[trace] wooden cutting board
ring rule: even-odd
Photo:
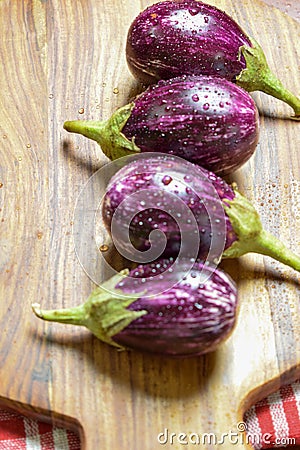
[[[250,255],[223,265],[238,283],[240,307],[236,329],[226,343],[216,352],[207,356],[184,360],[173,360],[137,353],[120,352],[100,342],[86,330],[64,325],[44,323],[32,314],[31,303],[38,302],[45,308],[66,307],[78,304],[85,300],[94,286],[80,265],[74,250],[72,223],[75,204],[81,188],[105,160],[95,143],[76,135],[68,135],[62,128],[64,120],[106,118],[136,92],[137,85],[127,69],[124,52],[127,29],[138,12],[152,2],[133,0],[26,0],[20,1],[2,0],[0,4],[1,71],[0,82],[1,117],[0,122],[0,268],[1,272],[0,335],[0,398],[4,404],[75,429],[81,433],[83,448],[89,450],[150,450],[162,448],[179,449],[190,434],[215,433],[219,440],[221,433],[237,432],[239,443],[235,445],[225,438],[225,444],[200,447],[245,449],[247,444],[242,444],[243,413],[251,404],[300,375],[299,273],[262,256]],[[254,96],[261,113],[261,140],[253,157],[233,178],[261,213],[264,226],[300,254],[300,155],[300,123],[289,120],[290,108],[281,102],[256,92]],[[300,94],[300,25],[288,16],[256,0],[215,0],[211,2],[231,14],[263,47],[271,67],[293,92]],[[163,445],[158,442],[158,434],[169,432],[168,443]],[[176,433],[172,445],[170,433]],[[186,439],[178,433],[187,433]]]

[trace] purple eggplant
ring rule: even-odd
[[[32,307],[37,316],[45,320],[85,326],[99,339],[114,346],[176,357],[184,357],[200,355],[214,350],[229,336],[235,324],[237,305],[237,289],[232,279],[221,270],[214,270],[200,263],[195,263],[191,270],[187,272],[185,263],[174,264],[169,260],[162,260],[152,264],[138,266],[130,272],[124,271],[101,285],[90,296],[85,304],[68,309],[44,311],[36,304]],[[172,287],[168,287],[172,279]]]
[[[258,253],[269,256],[300,271],[300,258],[288,249],[274,236],[264,230],[259,216],[253,205],[234,187],[230,186],[220,177],[187,161],[167,155],[154,155],[129,162],[112,177],[108,185],[102,204],[103,221],[118,249],[123,256],[135,262],[153,261],[161,255],[177,257],[181,255],[191,258],[207,259],[212,262],[221,258],[235,258],[249,252]],[[150,234],[156,232],[155,240]],[[210,249],[214,241],[214,250]]]
[[[167,79],[184,74],[221,76],[238,84],[249,92],[259,90],[271,95],[289,104],[294,110],[296,118],[300,116],[300,99],[287,90],[272,72],[269,67],[262,49],[256,41],[248,36],[233,19],[224,12],[215,7],[196,0],[166,0],[150,6],[139,14],[132,23],[128,32],[126,50],[127,61],[132,74],[145,84],[155,83],[159,79]]]
[[[106,156],[113,160],[125,155],[141,152],[152,152],[156,151],[176,155],[215,172],[221,175],[225,175],[238,169],[251,157],[257,145],[259,134],[259,118],[257,109],[252,98],[245,90],[222,78],[205,76],[183,76],[170,80],[162,80],[156,85],[150,87],[130,104],[116,111],[108,121],[101,122],[93,121],[75,121],[65,122],[64,128],[69,131],[79,133],[98,142]]]

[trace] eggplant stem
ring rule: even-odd
[[[135,103],[130,103],[118,109],[108,120],[104,121],[77,120],[73,121],[66,121],[63,126],[66,131],[80,134],[97,142],[100,146],[103,152],[109,159],[114,160],[124,156],[135,154],[140,152],[140,148],[135,144],[134,139],[130,140],[122,133],[122,130],[130,116]]]
[[[80,134],[90,139],[97,141],[99,140],[99,136],[101,136],[106,126],[106,122],[104,121],[77,120],[72,121],[66,121],[63,126],[64,129],[69,132]]]
[[[287,265],[300,272],[300,257],[290,250],[278,239],[273,235],[265,230],[262,231],[253,244],[253,251],[264,255],[269,256],[286,265]]]
[[[111,339],[114,335],[118,334],[133,321],[148,313],[144,310],[137,311],[126,309],[129,305],[137,300],[142,294],[142,292],[134,294],[125,294],[119,289],[115,288],[119,281],[128,275],[128,271],[125,270],[114,276],[93,291],[85,303],[71,308],[50,310],[42,310],[39,304],[36,303],[32,304],[32,309],[36,316],[47,321],[83,326],[90,330],[97,338],[103,341],[119,348],[124,348]]]
[[[280,100],[286,103],[293,108],[295,115],[291,118],[299,120],[300,118],[300,99],[295,95],[283,86],[282,82],[279,80],[271,70],[269,66],[263,51],[259,44],[253,39],[253,38],[249,38],[252,45],[251,47],[245,45],[240,48],[240,57],[243,56],[246,62],[246,68],[237,76],[236,80],[237,84],[249,92],[259,90]]]
[[[233,200],[223,200],[224,209],[230,220],[234,232],[237,238],[230,247],[225,250],[223,254],[223,258],[236,258],[248,253],[257,253],[269,256],[280,262],[287,265],[300,272],[300,257],[290,250],[278,239],[275,236],[263,229],[260,217],[257,211],[250,201],[235,189],[235,196]]]
[[[82,304],[76,307],[57,310],[42,310],[39,304],[35,303],[32,305],[32,309],[35,315],[40,318],[46,321],[52,321],[62,323],[77,325],[81,326],[85,325],[86,314]]]
[[[295,96],[295,95],[285,88],[279,79],[270,71],[266,72],[264,77],[261,78],[261,83],[260,90],[267,94],[268,94],[278,99],[283,101],[293,108],[294,111],[296,116],[292,116],[293,119],[300,120],[300,99]]]

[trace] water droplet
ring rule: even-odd
[[[219,105],[222,109],[224,107],[224,103],[222,102],[220,102]]]
[[[104,244],[102,244],[99,248],[100,251],[103,252],[109,251],[107,250],[109,249],[108,245]]]
[[[48,98],[51,99],[55,98],[53,97],[55,96],[51,93],[52,94],[49,94]]]
[[[78,111],[79,114],[83,114],[84,112],[84,108],[80,108]]]
[[[115,94],[119,94],[119,90],[116,86],[113,90],[114,95]]]
[[[167,175],[163,177],[162,181],[164,185],[167,185],[171,183],[172,179],[172,177]]]
[[[26,146],[28,149],[31,148],[31,144],[29,143],[27,144],[26,145]]]
[[[39,231],[36,233],[37,238],[40,240],[42,239],[43,235],[43,233]]]
[[[102,85],[104,88],[106,86],[106,82],[103,82]]]
[[[204,17],[204,22],[207,23],[209,22],[209,17],[205,16]]]
[[[209,103],[205,103],[203,106],[203,109],[207,111],[208,110],[210,106]]]
[[[198,94],[193,94],[192,96],[192,100],[196,102],[200,101],[199,100],[199,98]]]
[[[22,161],[22,156],[19,156],[18,159],[18,161]]]
[[[198,14],[198,12],[199,12],[197,8],[191,8],[187,11],[189,11],[190,15],[194,16]]]
[[[3,139],[7,139],[7,135],[3,134]]]

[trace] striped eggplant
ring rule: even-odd
[[[67,309],[46,311],[40,309],[40,305],[34,304],[33,309],[36,315],[45,320],[85,326],[99,339],[114,346],[176,357],[190,357],[213,351],[227,338],[234,328],[237,309],[237,290],[234,281],[220,269],[214,270],[200,263],[195,263],[190,272],[185,269],[190,265],[183,262],[173,264],[172,260],[161,260],[154,263],[139,266],[129,272],[125,270],[104,283],[94,291],[83,305]],[[171,279],[173,285],[169,288]]]
[[[126,51],[128,65],[133,75],[145,84],[153,83],[160,79],[172,78],[184,74],[190,74],[197,75],[201,74],[221,76],[229,80],[234,81],[249,92],[259,90],[275,97],[289,104],[294,110],[296,118],[300,116],[300,99],[286,89],[270,69],[262,48],[254,39],[246,35],[239,25],[227,14],[215,7],[197,0],[167,0],[153,4],[140,13],[134,20],[129,29],[127,38]]]
[[[64,128],[68,131],[79,133],[98,142],[106,156],[113,160],[125,155],[143,152],[161,152],[176,155],[215,172],[220,175],[226,175],[240,168],[251,156],[255,150],[259,136],[259,118],[257,109],[253,100],[247,92],[229,81],[221,78],[209,76],[184,76],[170,80],[162,80],[156,85],[151,86],[131,103],[117,110],[109,120],[103,122],[95,121],[65,121]]]
[[[144,262],[139,257],[145,253],[145,258],[148,254],[154,259],[159,257],[160,253],[177,258],[181,251],[189,257],[204,259],[211,255],[210,262],[220,258],[235,258],[249,252],[258,253],[269,256],[300,271],[300,258],[288,249],[274,236],[264,230],[258,213],[254,207],[236,188],[228,185],[222,178],[191,163],[168,155],[152,155],[128,163],[113,176],[108,184],[102,204],[103,222],[110,233],[120,252],[132,261]],[[210,253],[213,240],[215,245],[214,251]],[[156,231],[155,239],[151,239],[151,234]]]

